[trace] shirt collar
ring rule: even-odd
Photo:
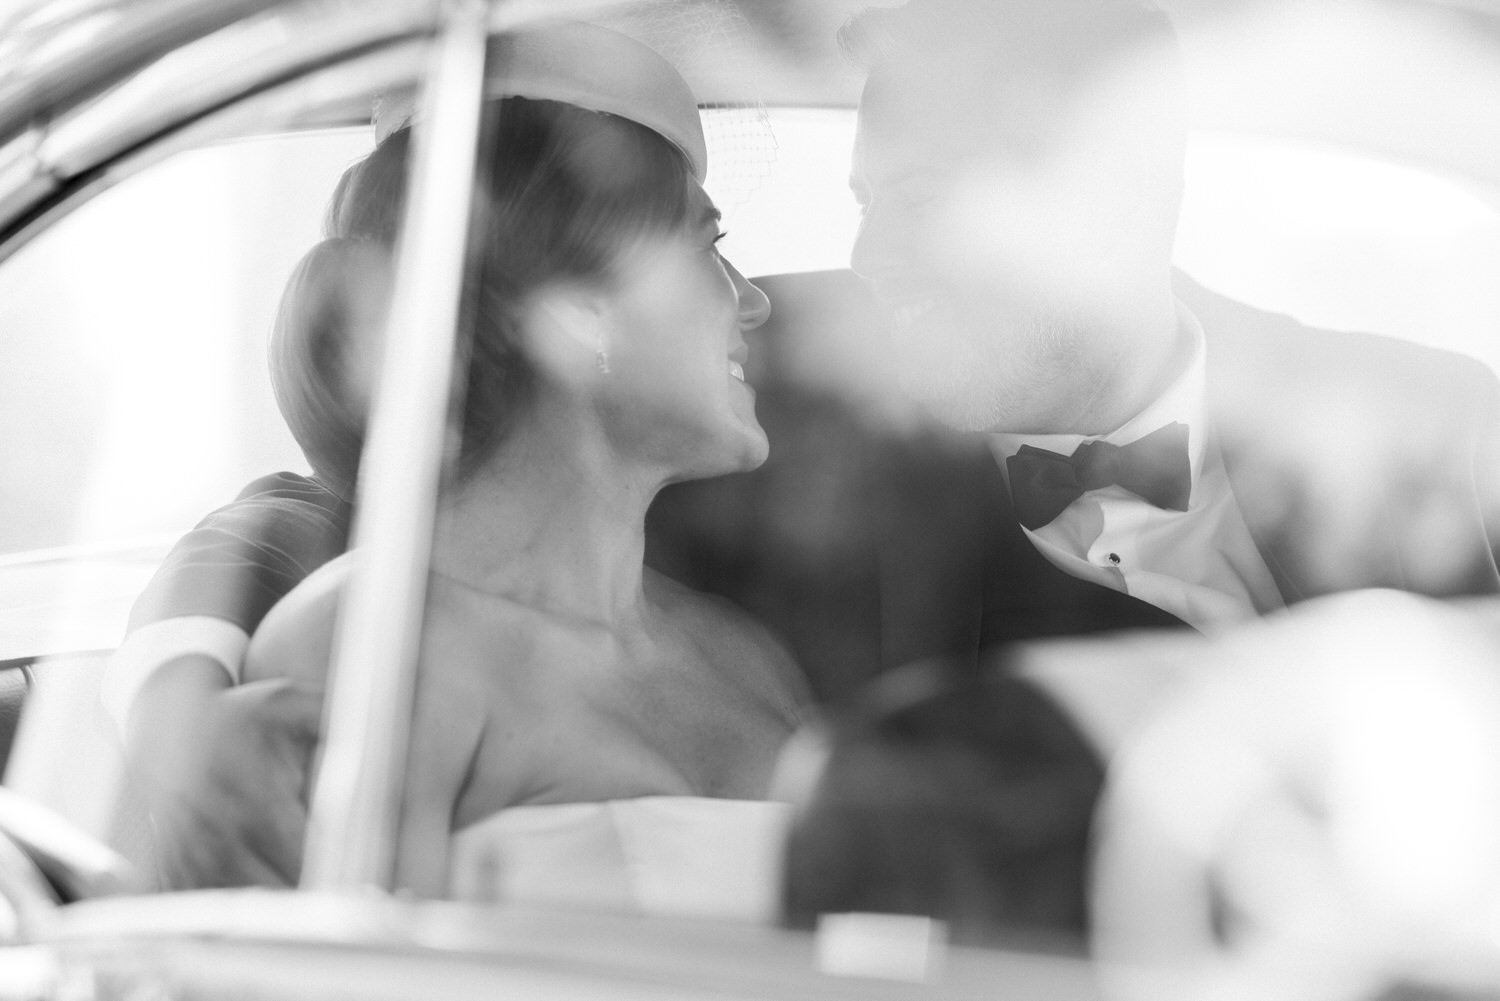
[[[1188,346],[1188,355],[1181,372],[1163,392],[1140,412],[1111,432],[1102,435],[990,433],[987,437],[991,449],[1003,470],[1007,458],[1017,453],[1023,444],[1070,456],[1080,444],[1089,441],[1103,441],[1117,445],[1128,444],[1170,423],[1180,422],[1189,426],[1188,447],[1192,482],[1197,485],[1206,445],[1206,404],[1205,397],[1206,359],[1204,334],[1200,321],[1178,300],[1176,307],[1179,336]]]

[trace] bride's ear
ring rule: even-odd
[[[579,387],[592,385],[608,373],[608,304],[602,290],[583,282],[569,281],[551,283],[533,292],[522,311],[520,331],[526,356],[544,377],[564,386]]]

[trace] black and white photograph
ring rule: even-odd
[[[1473,1001],[1500,998],[1500,0],[5,0],[0,6],[0,1001],[896,1001]]]

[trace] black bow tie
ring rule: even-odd
[[[1086,492],[1116,484],[1161,508],[1186,511],[1192,482],[1187,449],[1188,427],[1181,423],[1172,423],[1123,447],[1100,441],[1082,443],[1071,457],[1024,444],[1006,463],[1017,517],[1024,527],[1034,530],[1046,525]]]

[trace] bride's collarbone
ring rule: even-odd
[[[616,674],[624,680],[684,677],[688,679],[742,681],[756,669],[754,652],[740,638],[741,627],[728,617],[681,602],[648,601],[639,614],[611,622],[545,607],[504,595],[461,594],[456,601],[444,601],[448,612],[438,617],[438,630],[447,644],[457,641],[467,647],[463,660],[476,668],[492,662],[508,668],[568,673],[574,671]]]
[[[546,731],[557,721],[619,742],[668,743],[680,750],[705,741],[748,746],[779,741],[795,721],[782,712],[778,676],[742,621],[717,603],[686,592],[664,594],[654,587],[643,614],[625,622],[605,623],[541,608],[508,598],[460,592],[440,618],[432,650],[438,673],[449,675],[447,686],[482,700],[491,723],[515,734]]]
[[[505,693],[500,685],[491,691],[489,736],[476,772],[475,802],[487,810],[495,804],[531,800],[575,801],[627,798],[644,795],[693,795],[757,799],[765,794],[777,752],[788,734],[782,722],[757,707],[724,694],[701,675],[683,674],[667,666],[637,667],[632,671],[607,671],[590,676],[586,670],[554,670],[545,684],[527,684]],[[492,783],[503,780],[498,788],[545,789],[545,795],[528,795],[519,800],[493,792]]]
[[[734,667],[689,638],[671,635],[611,637],[606,643],[562,629],[537,636],[523,658],[508,663],[491,689],[490,703],[496,716],[521,720],[521,728],[562,736],[570,732],[585,737],[583,743],[600,750],[638,745],[673,759],[700,754],[704,745],[749,745],[781,738],[785,728],[753,685],[747,685]]]

